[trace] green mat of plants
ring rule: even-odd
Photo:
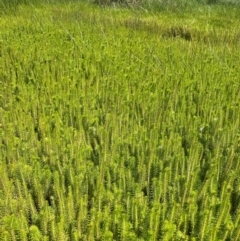
[[[191,10],[151,11],[143,8],[101,7],[85,3],[61,3],[55,4],[18,5],[1,12],[0,19],[0,240],[7,241],[80,241],[149,241],[157,240],[170,241],[218,241],[240,241],[240,54],[240,9],[234,6],[222,5],[200,5]]]

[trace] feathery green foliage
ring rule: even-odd
[[[239,57],[240,34],[239,25],[239,8],[219,5],[212,7],[201,5],[188,11],[151,12],[118,8],[102,8],[84,3],[29,5],[21,3],[14,10],[2,12],[0,19],[0,178],[0,240],[43,240],[47,241],[62,240],[127,240],[239,240],[240,234],[240,168],[239,163],[240,149],[239,114],[240,110]]]

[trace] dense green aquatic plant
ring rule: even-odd
[[[1,19],[0,54],[1,75],[0,104],[0,215],[0,240],[189,240],[238,240],[239,236],[239,121],[239,73],[236,67],[239,63],[237,36],[239,32],[236,24],[228,25],[223,16],[222,24],[216,24],[214,18],[220,18],[218,10],[209,9],[207,14],[203,11],[202,19],[208,19],[207,28],[197,16],[192,24],[192,14],[172,16],[170,12],[157,15],[120,10],[102,9],[80,3],[65,5],[47,5],[35,7],[21,6],[18,16],[6,15]],[[191,40],[184,37],[186,33],[191,33]],[[234,10],[228,12],[234,17]]]

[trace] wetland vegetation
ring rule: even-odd
[[[0,11],[0,211],[0,240],[9,241],[25,240],[66,241],[89,240],[122,241],[185,240],[214,241],[225,240],[238,241],[240,237],[240,115],[240,59],[239,55],[240,41],[240,7],[236,4],[184,1],[153,2],[121,4],[56,1],[44,2],[11,2],[1,0]]]

